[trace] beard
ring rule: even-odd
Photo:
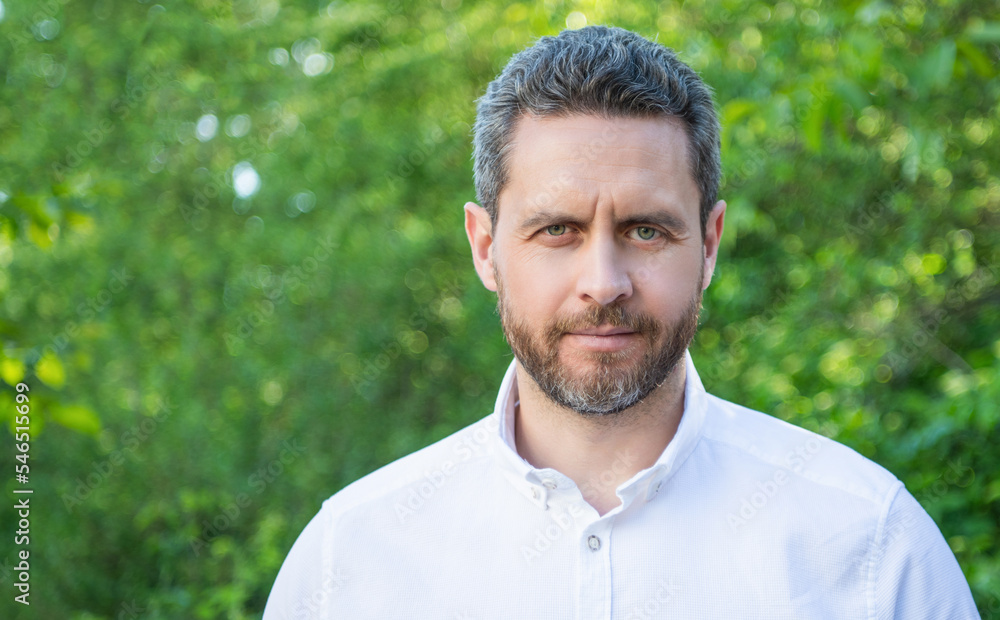
[[[642,401],[667,380],[681,361],[696,332],[702,300],[702,290],[698,285],[683,314],[674,324],[666,325],[647,314],[628,310],[621,305],[594,306],[575,316],[556,317],[537,334],[517,315],[506,297],[499,273],[495,273],[498,297],[498,310],[504,335],[519,362],[551,401],[589,417],[606,416],[619,413]],[[631,361],[632,347],[619,351],[589,353],[590,368],[574,372],[559,360],[559,342],[564,335],[578,330],[608,325],[633,331],[641,337],[645,350],[640,360]]]

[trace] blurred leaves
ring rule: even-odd
[[[285,552],[324,498],[377,467],[443,437],[489,412],[509,353],[500,334],[493,301],[471,271],[460,206],[473,197],[470,136],[475,100],[513,52],[572,23],[614,23],[670,45],[715,88],[722,120],[727,224],[719,263],[692,352],[709,391],[843,441],[896,473],[936,519],[966,572],[985,618],[1000,606],[998,439],[1000,387],[1000,190],[999,24],[994,4],[982,2],[684,2],[364,2],[95,2],[3,4],[0,55],[0,403],[3,419],[13,423],[12,386],[22,379],[32,386],[32,457],[39,537],[33,540],[33,577],[48,588],[33,617],[116,618],[138,607],[145,618],[257,618]],[[291,438],[304,444],[304,455],[273,476],[267,470]],[[3,618],[20,612],[0,601]]]

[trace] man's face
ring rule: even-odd
[[[671,375],[695,333],[702,294],[710,279],[722,228],[723,202],[715,207],[702,243],[699,213],[699,192],[689,169],[687,136],[679,122],[672,119],[603,119],[591,116],[544,118],[529,116],[519,120],[510,153],[508,182],[500,196],[497,222],[491,231],[485,210],[467,204],[467,227],[478,272],[488,288],[496,290],[504,333],[522,367],[553,401],[584,414],[599,415],[619,412],[646,398]]]

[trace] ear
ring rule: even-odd
[[[703,246],[704,250],[704,273],[702,286],[703,290],[707,289],[711,281],[718,256],[719,248],[724,226],[724,218],[726,207],[725,201],[720,200],[714,206],[709,215],[706,225],[705,238]]]
[[[469,201],[464,207],[465,213],[465,227],[471,248],[475,268],[481,280],[486,288],[491,291],[497,291],[497,286],[494,276],[493,253],[493,228],[489,214],[483,207]]]

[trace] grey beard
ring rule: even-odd
[[[504,300],[503,288],[498,277],[498,308],[505,337],[521,365],[551,401],[588,417],[610,416],[624,411],[639,403],[665,382],[681,361],[697,329],[702,296],[699,288],[679,321],[672,328],[666,341],[657,347],[658,340],[665,327],[648,315],[627,312],[620,305],[594,306],[582,316],[557,321],[546,330],[540,342],[532,336],[526,326],[512,315]],[[601,325],[624,327],[641,334],[647,343],[647,350],[639,364],[630,369],[619,369],[623,355],[616,353],[596,353],[599,369],[584,379],[574,378],[558,360],[558,341],[565,334],[577,328],[595,327]]]

